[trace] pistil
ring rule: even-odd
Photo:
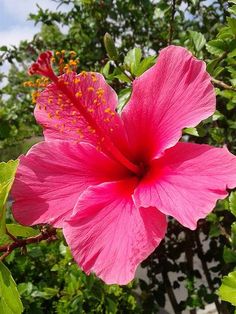
[[[77,108],[80,113],[85,119],[90,127],[97,131],[96,132],[99,137],[104,139],[102,143],[103,147],[103,148],[110,156],[111,157],[123,165],[128,169],[135,174],[139,176],[141,171],[141,169],[136,165],[126,158],[121,152],[114,144],[113,142],[107,134],[101,129],[92,115],[81,105],[79,101],[68,87],[68,86],[64,84],[63,80],[59,80],[57,77],[53,81],[62,92],[66,95],[73,105]]]
[[[88,124],[89,127],[96,132],[101,141],[102,150],[108,154],[112,158],[121,164],[137,176],[141,176],[142,169],[125,157],[124,155],[114,143],[110,137],[98,124],[95,118],[87,108],[83,106],[80,100],[80,97],[76,97],[76,96],[63,79],[62,77],[57,77],[52,68],[51,64],[52,52],[48,51],[41,54],[35,63],[30,67],[29,71],[28,71],[30,75],[37,74],[44,76],[50,79],[56,86],[68,99],[75,107],[78,111],[84,118]]]

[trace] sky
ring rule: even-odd
[[[35,13],[38,11],[37,4],[43,9],[48,9],[56,12],[58,5],[55,0],[0,0],[0,46],[5,46],[18,45],[21,40],[31,40],[36,33],[40,30],[40,25],[35,26],[33,22],[28,20],[29,13]],[[10,65],[8,62],[4,62],[4,64],[0,67],[0,71],[4,73],[8,72]],[[60,11],[67,11],[69,8],[65,5],[60,7]],[[7,80],[6,77],[0,84],[0,89],[6,84]]]
[[[34,34],[37,33],[40,27],[39,25],[35,26],[33,22],[27,20],[29,13],[37,13],[37,4],[44,9],[56,10],[58,5],[55,1],[49,0],[0,0],[0,46],[5,45],[18,45],[21,40],[28,39],[28,40],[32,39]],[[60,7],[60,11],[68,10],[65,5]]]
[[[34,34],[38,32],[40,27],[39,25],[35,26],[33,22],[27,20],[29,13],[37,13],[37,8],[36,4],[40,5],[44,9],[49,9],[55,11],[58,5],[55,0],[0,0],[0,46],[5,45],[18,45],[21,40],[28,39],[28,40],[32,39]],[[60,7],[60,11],[64,11],[68,10],[68,6],[65,5]],[[205,4],[209,4],[214,0],[205,0]]]

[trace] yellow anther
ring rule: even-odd
[[[23,81],[23,86],[25,87],[29,87],[30,86],[29,82],[30,83],[29,81],[25,81],[24,83]]]
[[[77,112],[76,111],[72,111],[72,116],[78,115],[77,114]]]
[[[91,77],[93,82],[96,82],[98,80],[95,73],[91,73]]]
[[[61,50],[61,54],[65,54],[65,50]]]
[[[89,125],[87,128],[90,133],[94,134],[96,132],[95,129],[94,129]]]
[[[47,115],[50,120],[52,118],[52,114],[51,113],[47,113],[49,114]]]
[[[82,93],[83,92],[80,91],[76,92],[76,97],[82,97]]]
[[[56,118],[58,118],[59,120],[60,116],[59,113],[60,115],[60,110],[56,110],[55,114]]]
[[[53,99],[49,98],[48,97],[48,102],[50,105],[53,101]]]
[[[94,113],[94,109],[92,108],[88,108],[88,112],[93,113]]]
[[[37,102],[37,99],[40,94],[38,91],[34,91],[34,93],[33,91],[31,95],[32,97],[32,102],[35,103]]]
[[[111,108],[107,107],[109,108],[107,108],[103,111],[106,113],[110,113],[111,112]]]
[[[86,89],[89,91],[94,91],[95,90],[94,87],[90,86]]]
[[[112,109],[108,107],[108,108],[105,109],[104,112],[112,116],[116,115],[115,114],[114,110],[113,112]]]
[[[68,73],[67,74],[71,72],[71,70],[69,66],[70,65],[65,65],[63,68],[64,73]]]
[[[55,63],[55,57],[52,57],[51,60],[52,63]]]
[[[81,74],[81,76],[86,77],[88,76],[88,73],[86,71],[82,71]]]
[[[103,96],[104,92],[105,91],[101,88],[98,88],[97,92],[96,90],[96,94],[98,95],[98,98],[101,98]]]
[[[71,57],[75,57],[77,55],[75,51],[70,51],[69,53]]]
[[[110,119],[109,118],[105,118],[104,121],[105,122],[110,122]]]
[[[60,132],[63,132],[65,128],[65,124],[61,124],[60,128]]]
[[[76,77],[74,80],[74,83],[77,84],[81,82],[80,78]]]
[[[77,61],[75,60],[69,60],[69,65],[72,66],[77,66]]]
[[[58,51],[55,52],[56,56],[59,56],[61,53]]]

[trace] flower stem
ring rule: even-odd
[[[29,237],[24,239],[18,239],[14,237],[15,238],[14,242],[0,246],[0,252],[4,252],[0,257],[0,261],[4,260],[11,252],[17,248],[23,248],[27,245],[29,244],[38,243],[44,240],[51,241],[57,240],[56,231],[56,229],[51,227],[44,227],[39,235],[33,237]]]
[[[211,80],[213,83],[213,84],[218,86],[224,89],[229,90],[236,91],[236,88],[223,82],[223,81],[218,80],[214,78],[211,78]]]

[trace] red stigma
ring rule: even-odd
[[[33,63],[28,70],[28,74],[31,75],[39,74],[49,78],[54,81],[56,77],[56,76],[53,71],[51,63],[52,53],[51,51],[47,51],[40,54],[36,62]]]

